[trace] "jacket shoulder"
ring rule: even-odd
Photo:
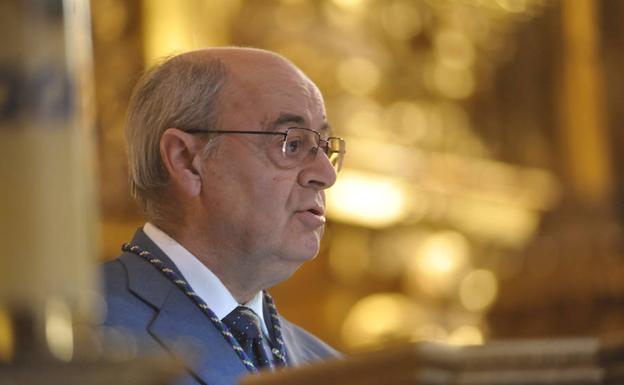
[[[342,354],[320,339],[304,329],[285,319],[280,317],[284,336],[287,342],[292,346],[286,346],[292,355],[296,353],[297,357],[290,357],[299,363],[336,358],[341,358]]]
[[[130,289],[128,274],[126,267],[119,259],[104,263],[101,267],[101,275],[103,283],[103,292],[106,305],[106,310],[104,324],[105,326],[120,327],[130,329],[144,329],[146,325],[153,316],[155,309],[135,295]]]

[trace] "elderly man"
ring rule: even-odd
[[[181,357],[188,367],[188,375],[180,384],[232,384],[242,375],[263,368],[297,365],[338,355],[332,348],[279,315],[266,289],[289,277],[303,263],[317,254],[324,227],[324,190],[333,185],[344,155],[344,140],[330,136],[322,96],[316,86],[294,65],[274,53],[255,49],[219,48],[190,52],[168,59],[145,75],[136,87],[129,109],[126,128],[132,192],[144,211],[147,222],[123,248],[123,255],[104,266],[105,293],[108,306],[106,325],[132,330],[144,341]]]

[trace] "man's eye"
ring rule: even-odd
[[[293,139],[288,141],[287,142],[285,148],[286,155],[294,155],[300,152],[302,145],[301,140],[299,139]]]

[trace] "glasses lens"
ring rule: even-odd
[[[287,130],[287,134],[283,143],[282,150],[282,156],[285,162],[293,165],[298,164],[303,161],[318,147],[320,136],[314,131],[301,128],[291,128]]]
[[[317,155],[317,151],[320,146],[329,159],[332,165],[337,172],[341,169],[345,150],[345,141],[339,138],[331,137],[321,143],[320,134],[315,131],[303,128],[289,128],[286,133],[278,163],[285,167],[293,167],[298,166]]]

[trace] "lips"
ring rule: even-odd
[[[322,207],[316,206],[306,210],[306,211],[310,212],[315,215],[322,216],[324,216],[324,210]]]
[[[324,208],[320,206],[314,206],[309,208],[301,210],[296,212],[296,216],[308,227],[312,228],[316,228],[324,225],[326,221],[324,214]]]

